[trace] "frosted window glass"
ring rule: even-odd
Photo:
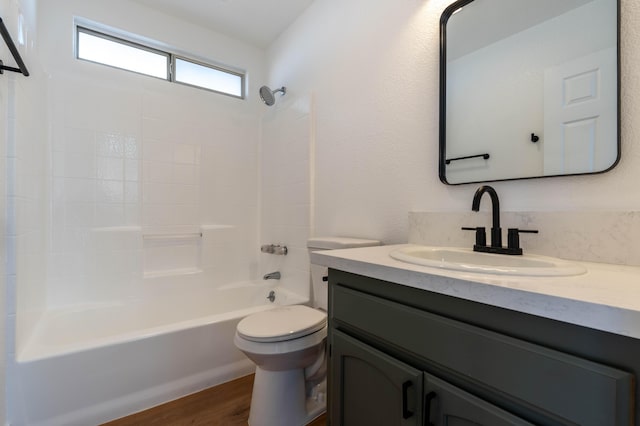
[[[103,64],[163,79],[168,79],[168,56],[154,52],[83,32],[79,30],[78,35],[78,58]]]
[[[175,71],[175,81],[186,84],[200,87],[228,94],[233,96],[242,97],[242,76],[214,68],[195,63],[178,58],[176,58]]]

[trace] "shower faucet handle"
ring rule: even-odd
[[[262,245],[261,248],[261,252],[270,254],[281,255],[287,255],[288,251],[287,247],[283,245],[278,245],[270,244],[268,245]]]

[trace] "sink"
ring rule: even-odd
[[[587,271],[583,266],[567,261],[551,257],[527,254],[514,256],[476,252],[471,249],[461,248],[420,246],[409,246],[391,252],[390,256],[397,260],[409,263],[452,270],[490,274],[525,276],[570,276],[583,274]]]

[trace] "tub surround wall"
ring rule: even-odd
[[[260,254],[260,268],[261,274],[277,271],[281,272],[283,278],[271,281],[272,285],[280,285],[300,295],[310,295],[310,276],[308,254],[306,241],[313,233],[313,220],[311,216],[313,209],[312,191],[313,186],[314,122],[313,94],[301,93],[289,88],[285,96],[276,95],[277,100],[275,106],[262,108],[262,134],[260,162],[261,229],[260,244],[285,244],[289,253],[285,256],[266,254]],[[288,83],[274,81],[272,88],[282,83]]]
[[[38,52],[24,57],[32,76],[22,79],[5,74],[0,79],[2,97],[7,96],[7,195],[9,203],[7,226],[16,231],[6,239],[14,259],[9,274],[7,294],[18,302],[8,302],[8,375],[9,421],[23,424],[34,414],[46,423],[46,414],[62,413],[71,405],[42,402],[34,393],[53,364],[37,366],[15,362],[44,313],[59,309],[86,309],[144,298],[147,292],[186,290],[175,275],[197,272],[211,289],[258,275],[258,149],[260,134],[257,86],[262,79],[264,51],[128,1],[40,1],[25,9],[26,0],[2,2],[13,8],[1,16],[16,35],[20,13],[25,13],[25,29],[37,29]],[[73,23],[76,16],[106,24],[126,33],[148,37],[173,50],[247,70],[248,99],[241,100],[75,59],[73,53]],[[202,237],[187,244],[172,239],[146,246],[144,235],[202,233]],[[99,392],[95,384],[111,370],[96,364],[91,376],[97,381],[88,393]],[[214,369],[231,361],[213,352],[209,367]],[[25,39],[28,47],[36,47],[35,30]],[[157,375],[158,381],[137,380],[150,388],[165,379]],[[230,341],[226,332],[211,340]],[[38,376],[21,388],[21,379]],[[42,403],[43,412],[26,412]]]
[[[521,234],[520,243],[525,253],[553,256],[565,259],[615,264],[640,266],[640,212],[635,211],[623,212],[608,211],[548,212],[501,212],[501,225],[503,229],[503,241],[506,245],[507,228],[531,229],[538,230],[540,234]],[[487,236],[491,225],[491,214],[485,211],[478,213],[470,211],[465,213],[457,212],[446,213],[436,212],[409,212],[409,243],[424,245],[466,247],[472,248],[476,237],[473,232],[462,231],[461,227],[472,227],[483,226],[487,228]]]
[[[0,165],[3,196],[3,238],[2,273],[0,324],[5,332],[0,357],[4,367],[0,376],[0,394],[2,402],[0,406],[0,424],[10,420],[19,403],[19,396],[14,392],[16,380],[15,357],[18,337],[32,326],[45,304],[46,247],[47,243],[45,220],[46,192],[44,180],[48,154],[45,148],[47,127],[46,101],[47,97],[47,81],[40,58],[40,46],[38,42],[36,0],[2,0],[0,4],[0,14],[30,73],[29,77],[6,71],[0,77],[0,137],[2,149],[0,153]],[[14,61],[5,43],[0,41],[0,57],[6,65],[15,66]],[[19,311],[22,315],[20,322],[17,315]]]
[[[156,281],[192,279],[191,275],[199,275],[201,280],[214,288],[236,281],[248,280],[255,274],[248,262],[254,247],[247,247],[246,234],[239,225],[219,225],[181,226],[178,231],[170,232],[166,229],[146,229],[138,225],[129,226],[95,227],[86,230],[86,238],[94,249],[87,252],[78,252],[76,258],[63,262],[64,256],[52,255],[52,264],[49,268],[53,284],[56,279],[74,281],[63,283],[66,288],[58,292],[50,291],[49,309],[67,308],[84,303],[109,303],[142,297]],[[74,275],[74,268],[77,268],[78,259],[82,259],[79,263],[84,264],[86,275]]]
[[[49,76],[51,133],[50,137],[51,167],[47,179],[51,193],[51,237],[47,291],[47,307],[54,308],[86,303],[96,303],[136,297],[144,286],[143,278],[201,272],[212,286],[255,277],[257,273],[258,177],[259,110],[254,93],[262,72],[263,51],[129,1],[93,2],[66,0],[61,2],[40,2],[42,44],[44,66]],[[249,84],[247,101],[73,59],[73,17],[80,17],[154,40],[168,49],[247,70]],[[158,238],[163,235],[190,235],[195,238]]]
[[[193,266],[207,263],[212,281],[221,284],[231,279],[248,279],[256,273],[257,253],[257,164],[258,118],[237,100],[194,89],[150,80],[151,88],[131,81],[144,78],[117,70],[107,69],[99,71],[123,74],[110,79],[113,85],[96,82],[94,77],[83,81],[62,76],[52,77],[53,95],[52,188],[52,228],[48,304],[54,306],[125,297],[143,275],[156,270],[153,259],[171,258],[179,261],[169,269],[189,268],[187,256],[192,255]],[[238,231],[218,241],[228,244],[224,259],[216,260],[203,257],[201,249],[212,241],[191,241],[191,252],[187,253],[187,241],[156,240],[155,250],[143,243],[143,236],[200,234],[202,225],[226,225]],[[93,64],[79,64],[80,67],[97,67]],[[103,244],[104,239],[111,239],[112,244]],[[220,268],[213,271],[214,263]]]

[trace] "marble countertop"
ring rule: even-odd
[[[344,271],[477,302],[635,338],[640,339],[640,267],[587,262],[575,262],[587,268],[586,274],[564,277],[529,277],[485,274],[455,271],[406,263],[389,257],[391,251],[411,245],[390,245],[386,246],[311,252],[311,262]]]

